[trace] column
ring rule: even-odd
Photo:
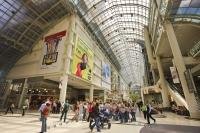
[[[164,75],[164,73],[161,62],[160,57],[157,55],[156,54],[156,59],[159,73],[161,85],[162,89],[161,92],[163,103],[163,107],[169,107],[170,105],[168,95],[168,87],[167,87]]]
[[[94,101],[93,100],[94,89],[94,85],[91,85],[90,89],[89,98],[90,102]]]
[[[151,45],[149,37],[149,33],[147,27],[146,28],[145,26],[144,31],[145,45],[148,57],[149,63],[152,65],[154,61],[152,47],[151,49]]]
[[[73,46],[72,41],[73,43],[72,39],[73,41],[72,37],[73,39],[72,35],[73,37],[73,31],[72,33],[75,24],[73,23],[75,23],[74,16],[71,16],[70,21],[69,28],[70,26],[69,31],[69,35],[68,39],[65,44],[66,47],[67,45],[66,58],[64,64],[64,68],[62,77],[60,79],[60,86],[59,84],[60,91],[60,95],[59,99],[61,103],[64,103],[66,99],[67,88],[68,82],[68,76],[70,68],[70,62],[72,51]],[[65,58],[65,55],[64,56]]]
[[[67,86],[68,80],[68,75],[66,74],[62,76],[60,82],[59,89],[60,87],[60,95],[59,99],[61,103],[64,103],[66,99]]]
[[[20,99],[18,104],[18,108],[21,108],[24,97],[25,93],[26,93],[26,89],[28,84],[27,83],[27,77],[24,81],[24,82],[21,95],[20,94]]]
[[[194,93],[190,93],[188,87],[186,79],[184,73],[186,70],[186,68],[181,51],[179,47],[178,41],[177,41],[172,24],[168,21],[164,24],[165,28],[169,42],[173,55],[175,64],[178,72],[182,87],[184,92],[185,98],[188,104],[190,114],[191,118],[200,118],[200,113],[197,101],[195,97]]]

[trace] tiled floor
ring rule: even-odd
[[[165,118],[157,118],[157,123],[150,126],[145,125],[146,121],[138,114],[137,122],[125,124],[120,124],[117,122],[113,122],[112,125],[111,129],[103,129],[102,132],[109,133],[162,133],[191,133],[195,133],[200,131],[200,121],[189,120],[171,113],[166,113],[167,117]],[[35,113],[37,114],[26,115],[25,117],[22,117],[18,114],[10,115],[1,115],[0,118],[0,133],[36,133],[40,131],[40,127],[39,114]],[[64,123],[60,126],[58,120],[59,119],[59,115],[50,115],[52,116],[48,118],[48,125],[50,128],[48,129],[48,133],[89,133],[90,131],[88,127],[88,123],[86,122],[74,122]],[[54,127],[54,126],[56,122],[56,127]],[[92,132],[96,132],[95,130]]]

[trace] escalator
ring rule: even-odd
[[[174,100],[177,104],[179,106],[184,106],[188,111],[188,105],[185,99],[184,94],[182,88],[177,86],[177,85],[172,82],[168,81],[166,81],[168,89],[170,93],[170,94]]]

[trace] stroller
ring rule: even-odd
[[[101,128],[104,128],[105,125],[109,126],[106,128],[110,129],[111,127],[111,121],[110,123],[111,116],[109,112],[105,110],[101,110],[103,111],[100,111],[100,116],[99,114],[100,118],[100,124]]]

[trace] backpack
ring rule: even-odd
[[[143,105],[141,109],[141,111],[147,111],[147,106],[145,105]]]

